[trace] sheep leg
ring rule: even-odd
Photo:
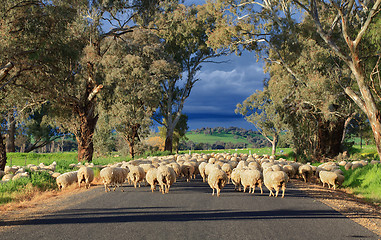
[[[213,188],[212,196],[214,196],[215,192],[215,189]]]
[[[247,186],[244,186],[244,191],[242,192],[246,192]]]
[[[270,193],[269,196],[274,196],[274,194],[271,189],[269,189]]]
[[[217,188],[217,197],[221,196],[220,195],[220,193],[221,189]]]
[[[284,196],[286,188],[285,183],[282,187],[282,198],[284,198]]]
[[[262,185],[259,185],[260,191],[261,189],[261,194],[263,194],[263,192]]]

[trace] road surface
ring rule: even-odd
[[[168,240],[191,239],[229,239],[233,240],[250,239],[336,239],[380,239],[380,237],[325,205],[307,196],[302,192],[289,185],[284,199],[280,198],[269,197],[267,189],[262,196],[257,188],[254,194],[235,192],[232,184],[226,186],[222,191],[220,197],[212,196],[210,187],[199,178],[188,183],[183,181],[176,182],[170,190],[169,194],[162,194],[157,191],[152,194],[148,186],[135,189],[129,185],[124,186],[124,192],[120,191],[105,193],[103,187],[93,187],[84,192],[67,197],[64,208],[46,215],[20,221],[0,222],[0,224],[8,226],[4,231],[0,232],[0,239],[8,240],[15,239],[57,240],[62,239],[135,239],[164,239]]]

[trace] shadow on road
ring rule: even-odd
[[[314,211],[284,210],[258,211],[236,211],[230,210],[186,211],[170,211],[166,210],[160,211],[149,211],[155,208],[139,208],[139,212],[128,211],[131,209],[90,209],[86,212],[78,212],[74,209],[66,214],[45,217],[40,219],[36,219],[20,221],[12,221],[0,223],[3,226],[28,225],[44,225],[67,224],[79,224],[102,223],[117,223],[140,222],[180,222],[203,221],[224,221],[228,220],[232,221],[261,220],[267,220],[280,219],[284,220],[291,219],[303,219],[346,218],[342,215],[334,210],[318,210]]]

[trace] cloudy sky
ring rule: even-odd
[[[257,89],[263,89],[263,79],[268,76],[263,73],[263,64],[256,62],[253,53],[247,53],[239,57],[233,54],[229,56],[217,59],[220,60],[230,60],[227,63],[213,64],[212,63],[204,64],[197,76],[200,80],[196,83],[191,92],[190,97],[186,100],[183,113],[188,114],[188,122],[189,130],[205,127],[241,127],[247,129],[254,129],[253,125],[245,121],[243,117],[234,113],[237,103],[241,103]]]

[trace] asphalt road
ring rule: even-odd
[[[79,239],[148,239],[152,240],[161,239],[171,240],[188,239],[229,239],[233,240],[252,239],[380,239],[380,237],[318,201],[311,198],[291,186],[287,189],[285,199],[268,197],[268,190],[261,196],[258,189],[254,195],[234,191],[233,185],[228,185],[223,189],[219,198],[211,195],[211,190],[207,184],[198,179],[189,183],[182,181],[175,183],[170,190],[169,194],[164,195],[158,192],[151,193],[149,187],[134,188],[126,185],[124,193],[120,191],[105,193],[103,187],[94,187],[80,194],[72,195],[66,199],[67,205],[64,209],[41,217],[20,221],[0,222],[0,225],[7,225],[11,227],[0,233],[0,239],[8,240],[15,239],[34,239],[38,240]]]

